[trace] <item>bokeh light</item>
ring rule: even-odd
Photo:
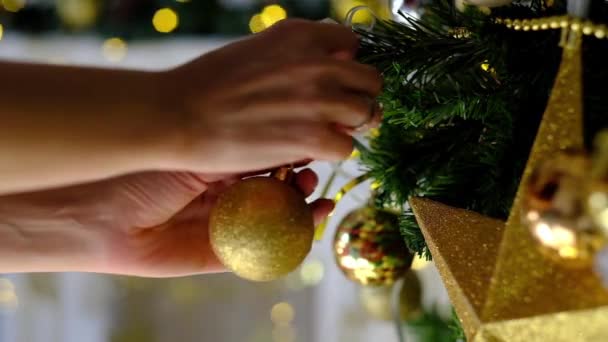
[[[126,56],[128,49],[126,42],[120,38],[115,37],[108,39],[103,43],[102,50],[103,55],[108,61],[116,63],[122,61]]]
[[[432,261],[427,260],[427,259],[422,257],[418,255],[416,255],[413,260],[411,268],[414,270],[421,270],[427,267],[432,264]]]
[[[56,0],[56,10],[59,17],[60,17],[63,24],[73,29],[83,29],[88,28],[94,25],[99,14],[100,6],[99,2],[95,0]]]
[[[4,31],[2,24],[0,24],[0,40],[2,39],[3,35],[3,29]]]
[[[26,4],[26,0],[2,0],[2,4],[4,8],[5,9],[10,12],[17,12],[23,8]]]
[[[13,283],[8,279],[4,278],[0,278],[0,312],[13,311],[18,307],[18,300]]]
[[[302,265],[300,272],[300,276],[303,284],[307,286],[314,286],[320,283],[324,276],[324,266],[322,262],[317,260],[313,260],[315,261],[310,261]]]
[[[287,13],[285,9],[279,5],[274,5],[265,6],[261,13],[255,15],[250,19],[249,26],[251,32],[256,33],[260,32],[270,27],[278,22],[287,18]]]
[[[292,305],[286,302],[281,302],[274,305],[271,310],[271,319],[274,324],[279,325],[286,325],[290,324],[293,320],[295,316],[295,311],[292,306]]]
[[[251,32],[256,33],[263,31],[266,27],[262,19],[261,14],[256,14],[250,19],[249,26]]]
[[[278,22],[287,18],[287,12],[281,6],[277,5],[269,5],[264,8],[261,14],[262,20],[266,26],[266,27],[270,27]]]
[[[178,27],[179,23],[179,18],[177,13],[173,10],[169,8],[162,8],[157,11],[154,15],[152,21],[155,30],[161,33],[169,33],[173,31]]]

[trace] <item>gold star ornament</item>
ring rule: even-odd
[[[583,149],[582,118],[581,33],[565,32],[571,35],[564,47],[561,65],[517,194],[507,223],[469,211],[448,206],[422,198],[412,198],[409,202],[425,237],[469,341],[513,342],[518,341],[608,341],[608,293],[590,266],[574,268],[555,262],[544,256],[522,219],[522,200],[530,175],[543,159],[569,149]]]

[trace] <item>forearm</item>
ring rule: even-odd
[[[90,206],[90,201],[67,194],[61,200],[42,193],[31,195],[16,195],[0,197],[0,273],[39,272],[82,271],[95,271],[101,252],[102,231],[95,229],[94,223],[79,219],[82,211],[87,209],[82,207]],[[59,210],[56,204],[58,200],[63,201]]]
[[[132,71],[4,63],[0,63],[0,123],[0,194],[25,191],[86,181],[157,166],[162,159],[159,154],[168,150],[165,145],[169,144],[179,119],[167,113],[160,103],[160,74]]]

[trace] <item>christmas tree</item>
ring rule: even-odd
[[[535,182],[550,176],[537,170],[544,161],[557,158],[561,150],[589,151],[598,132],[608,125],[604,112],[608,102],[603,96],[602,82],[608,71],[602,61],[608,57],[605,20],[608,7],[604,2],[520,1],[494,8],[466,6],[459,9],[449,1],[439,0],[425,7],[417,20],[402,14],[399,22],[391,20],[377,21],[372,30],[358,29],[363,38],[360,60],[376,66],[383,73],[385,88],[379,99],[384,109],[383,124],[372,136],[369,147],[359,146],[363,163],[377,185],[375,200],[378,207],[401,207],[400,228],[406,244],[412,252],[430,258],[434,256],[468,338],[475,341],[568,340],[608,336],[608,331],[598,326],[608,321],[604,307],[607,293],[588,259],[597,259],[595,245],[580,243],[590,236],[601,236],[602,222],[582,228],[580,221],[592,220],[593,212],[578,213],[574,221],[552,205],[565,180],[554,179],[535,194]],[[596,183],[588,184],[596,167],[577,167],[573,159],[558,159],[559,176],[581,175],[567,196],[583,198],[573,205],[578,208],[594,202],[592,194],[605,194]],[[567,231],[569,245],[558,245],[560,228]],[[568,315],[568,323],[555,324],[557,313]],[[567,265],[570,259],[584,260],[584,265],[571,268]],[[596,173],[599,184],[605,180],[605,169]],[[555,261],[541,253],[540,249],[552,250]],[[584,321],[588,323],[582,333],[575,325]],[[531,223],[523,224],[522,207]],[[581,316],[570,313],[577,310],[590,310]],[[533,332],[536,323],[547,327]]]

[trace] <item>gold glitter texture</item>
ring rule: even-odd
[[[506,226],[492,283],[483,315],[485,321],[512,319],[572,310],[580,310],[608,304],[608,294],[590,267],[574,270],[553,262],[541,254],[535,241],[522,221],[522,201],[532,171],[546,158],[551,158],[561,151],[569,149],[579,149],[583,148],[581,37],[577,35],[570,44],[564,48],[561,65],[528,162]],[[608,339],[608,325],[606,325],[606,335]]]
[[[409,203],[421,228],[436,265],[441,275],[453,304],[463,325],[466,334],[471,341],[481,323],[481,314],[492,275],[504,226],[504,222],[466,210],[447,206],[437,202],[422,198],[410,198]]]
[[[522,221],[522,198],[531,173],[543,159],[565,150],[583,148],[582,119],[581,32],[570,35],[571,41],[564,49],[561,65],[517,194],[509,218],[501,235],[498,222],[472,213],[444,206],[425,200],[411,199],[410,203],[415,213],[464,328],[469,341],[608,341],[608,294],[590,268],[574,269],[555,263],[544,257]],[[480,247],[485,240],[489,249],[495,249],[497,240],[501,240],[499,255]]]
[[[270,281],[285,275],[298,267],[311,249],[314,231],[312,212],[301,193],[283,181],[270,177],[256,177],[243,180],[233,185],[221,194],[210,216],[210,237],[213,250],[224,265],[241,277],[256,281]]]

